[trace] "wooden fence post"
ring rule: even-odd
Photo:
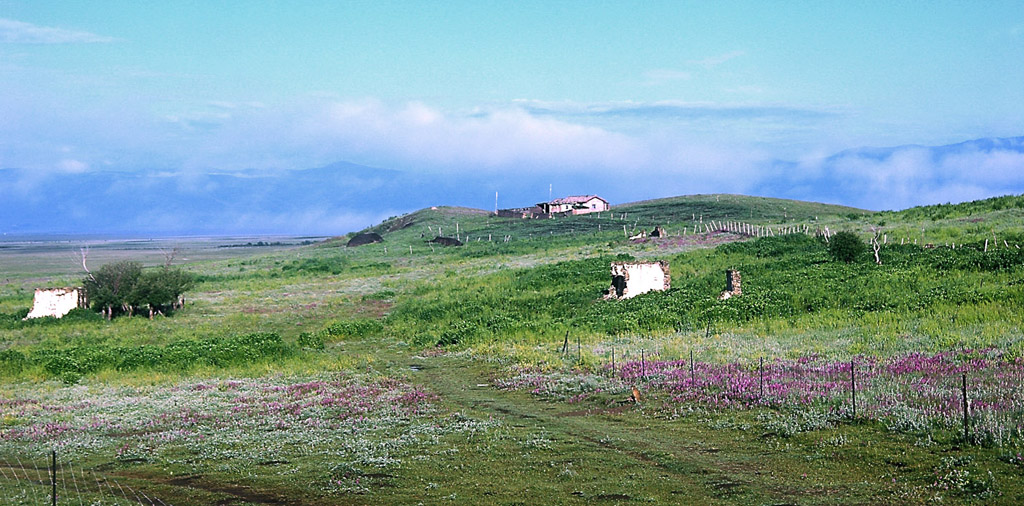
[[[759,363],[760,387],[760,397],[762,401],[764,397],[764,374],[763,361],[763,357],[760,357]]]
[[[691,380],[691,387],[694,386],[695,382],[695,368],[693,355],[693,351],[691,348],[690,353],[690,358]]]
[[[852,413],[853,419],[856,419],[856,386],[855,377],[854,360],[851,359],[850,363],[851,367],[851,387],[852,409],[853,407]]]
[[[55,450],[52,450],[51,457],[51,502],[52,506],[56,506],[57,502],[56,469],[56,454]]]
[[[962,394],[963,416],[963,427],[965,444],[969,444],[969,427],[968,423],[969,409],[967,394],[966,374],[962,373]]]

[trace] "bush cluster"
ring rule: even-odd
[[[83,283],[91,305],[97,311],[101,311],[109,318],[122,314],[132,315],[147,307],[151,316],[156,312],[165,313],[176,305],[184,292],[193,287],[194,279],[190,274],[178,268],[165,267],[156,270],[144,271],[140,263],[133,261],[122,261],[104,265],[84,279]]]
[[[858,238],[856,234],[846,231],[842,231],[835,234],[829,239],[827,247],[829,253],[833,259],[849,263],[854,262],[864,255],[867,249],[865,243]]]

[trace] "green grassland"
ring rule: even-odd
[[[616,206],[611,212],[546,219],[499,218],[481,210],[441,207],[393,217],[366,231],[382,234],[384,242],[346,249],[347,236],[309,245],[219,249],[215,254],[193,254],[185,243],[174,261],[197,278],[184,308],[168,316],[105,319],[80,309],[66,318],[22,321],[31,304],[32,287],[75,284],[75,244],[62,245],[48,255],[0,252],[5,270],[0,285],[0,492],[15,504],[37,504],[47,497],[36,469],[53,448],[87,476],[124,484],[172,504],[566,503],[765,504],[978,502],[1019,503],[1024,496],[1019,407],[996,439],[962,440],[955,427],[849,416],[842,406],[816,406],[808,412],[776,404],[737,409],[674,401],[675,394],[644,380],[631,383],[610,373],[610,360],[686,360],[722,364],[817,357],[845,361],[982,350],[1011,365],[1024,358],[1024,196],[878,212],[814,203],[733,195],[696,195]],[[602,301],[612,260],[661,259],[671,264],[672,290],[621,301]],[[818,231],[853,231],[866,242],[878,232],[880,266],[870,251],[852,263],[834,261]],[[767,237],[703,231],[702,223],[732,221],[773,228]],[[124,496],[96,487],[66,496],[102,504],[133,503]],[[523,373],[535,374],[562,390],[499,388]],[[719,302],[727,268],[742,272],[744,295]],[[657,226],[667,229],[669,238],[628,239]],[[465,243],[452,248],[426,242],[441,234]],[[644,391],[643,403],[624,403],[633,385]],[[160,265],[165,252],[151,249],[146,265]],[[783,236],[781,227],[811,231]]]

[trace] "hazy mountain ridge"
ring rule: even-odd
[[[615,204],[668,197],[658,192],[689,193],[686,181],[673,180],[669,186],[653,178],[623,180],[620,174],[595,174],[591,177],[530,170],[497,172],[483,170],[473,176],[419,172],[370,167],[344,161],[318,167],[298,170],[193,173],[189,172],[99,171],[42,174],[24,169],[0,169],[0,233],[114,233],[145,234],[290,233],[341,234],[377,223],[387,217],[438,204],[493,209],[497,190],[499,208],[528,206],[547,199],[549,187],[554,197],[570,194],[599,194]],[[765,167],[760,180],[748,184],[749,191],[734,192],[860,207],[905,178],[916,164],[933,164],[953,187],[974,176],[961,174],[963,167],[981,164],[976,178],[986,179],[984,165],[970,157],[980,153],[999,153],[1003,163],[1013,164],[1024,155],[1024,137],[977,139],[949,145],[931,147],[910,145],[885,148],[867,147],[842,151],[820,160],[818,169],[809,177],[798,162],[775,160]],[[905,201],[907,192],[928,198],[931,204],[950,201],[940,189],[905,184],[903,190],[891,190]],[[973,198],[1020,192],[1018,180],[993,180],[990,192]],[[859,170],[880,172],[853,178]],[[881,202],[901,202],[898,198]]]

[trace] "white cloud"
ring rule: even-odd
[[[882,155],[865,152],[855,152],[831,162],[825,162],[825,167],[812,172],[829,172],[836,184],[840,185],[851,203],[878,209],[898,209],[918,205],[964,201],[1004,194],[1024,192],[1024,152],[1008,149],[983,150],[972,148],[954,149],[943,147],[934,148],[914,146],[895,149]],[[815,188],[822,187],[820,180]]]
[[[57,167],[61,172],[70,173],[81,173],[85,172],[89,169],[89,165],[81,161],[73,159],[63,159],[58,163]]]
[[[645,84],[653,86],[662,85],[678,81],[690,80],[692,76],[691,72],[671,69],[654,69],[644,73],[644,77],[646,78]]]
[[[942,158],[937,165],[937,173],[946,178],[969,181],[982,181],[991,185],[1024,184],[1024,153],[1015,151],[1002,150],[986,151],[971,150],[963,153],[956,153]]]
[[[251,111],[234,114],[211,135],[196,138],[197,145],[186,165],[193,167],[244,167],[267,168],[266,162],[281,163],[283,154],[294,154],[301,160],[278,168],[302,168],[344,160],[379,166],[422,169],[427,171],[494,170],[514,167],[521,170],[535,170],[630,167],[647,160],[646,146],[638,139],[592,126],[585,126],[554,118],[533,115],[517,107],[500,108],[472,115],[452,114],[418,102],[392,106],[373,99],[348,101],[317,102],[291,111]]]
[[[725,53],[709,57],[699,60],[690,60],[688,63],[708,68],[720,65],[736,58],[746,55],[746,52],[741,50],[735,50]]]
[[[14,20],[0,18],[0,42],[9,43],[38,44],[104,43],[113,42],[114,38],[95,34],[88,32],[41,26]]]

